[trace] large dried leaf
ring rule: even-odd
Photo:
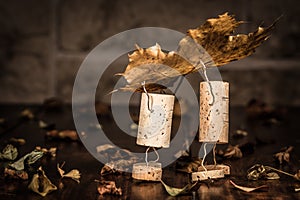
[[[65,173],[65,172],[62,168],[64,164],[64,162],[60,167],[58,163],[57,165],[57,168],[59,173],[62,178],[67,177],[72,179],[78,183],[80,183],[80,179],[81,175],[79,171],[80,170],[74,169],[72,170],[67,173]]]
[[[34,174],[34,175],[31,182],[28,187],[30,189],[38,194],[39,194],[44,197],[45,196],[49,193],[55,190],[57,190],[57,187],[53,184],[51,182],[47,177],[42,169],[42,167],[40,167],[37,174]]]
[[[141,83],[145,82],[147,91],[155,91],[166,88],[162,85],[170,85],[179,75],[186,75],[204,68],[204,64],[206,67],[221,66],[233,61],[238,60],[248,56],[254,53],[256,48],[264,42],[270,35],[270,31],[273,29],[274,25],[266,28],[259,27],[255,32],[247,34],[242,34],[232,35],[235,29],[244,22],[234,20],[234,17],[225,13],[217,18],[209,19],[202,25],[195,29],[191,29],[187,31],[187,36],[182,39],[179,44],[178,52],[171,52],[167,53],[163,52],[158,44],[149,48],[143,49],[137,46],[137,50],[129,55],[129,63],[124,73],[118,75],[123,75],[127,82],[127,85],[121,90],[142,91]]]
[[[250,192],[260,189],[269,187],[266,185],[264,185],[256,187],[248,187],[240,186],[236,184],[232,181],[230,179],[230,182],[234,187],[246,192]]]
[[[28,178],[28,173],[26,171],[22,170],[19,171],[17,170],[6,168],[4,170],[4,174],[5,178],[7,176],[14,179],[18,179],[27,180]]]
[[[177,188],[169,186],[166,184],[161,180],[161,182],[166,190],[170,196],[176,196],[186,194],[190,192],[191,192],[192,188],[194,188],[198,183],[199,182],[191,183],[187,184],[185,187],[181,188]]]
[[[270,35],[270,31],[273,29],[274,25],[266,28],[258,27],[257,31],[247,34],[242,34],[232,35],[235,30],[239,25],[243,23],[242,21],[236,21],[234,17],[226,13],[216,18],[208,19],[203,25],[195,29],[188,30],[188,35],[191,37],[206,50],[211,57],[213,61],[216,66],[221,66],[226,64],[232,61],[239,60],[248,56],[254,53],[256,48],[261,45],[264,41],[268,39]]]
[[[17,148],[10,144],[8,144],[2,151],[0,154],[0,159],[15,160],[18,154]]]
[[[282,151],[275,154],[274,155],[274,156],[278,161],[280,164],[284,164],[282,163],[284,162],[288,163],[290,160],[290,153],[293,149],[293,146],[288,146],[290,147],[287,147],[280,150]]]
[[[35,150],[27,154],[15,162],[11,164],[9,164],[9,166],[17,170],[24,170],[25,164],[26,161],[26,164],[30,165],[34,163],[42,157],[44,153],[43,152],[38,150]]]
[[[264,179],[273,180],[280,179],[280,176],[275,172],[274,171],[275,168],[271,168],[271,167],[258,164],[257,164],[253,166],[247,171],[247,176],[248,180],[255,180]],[[277,170],[275,171],[279,171],[281,170]]]

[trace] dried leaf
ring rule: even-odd
[[[113,181],[103,181],[105,180],[100,181],[96,180],[98,182],[98,186],[97,188],[98,192],[100,195],[107,194],[119,195],[120,197],[122,194],[122,190],[121,188],[117,188],[115,182]]]
[[[246,192],[251,192],[262,188],[266,188],[269,186],[265,185],[264,185],[252,188],[253,187],[248,187],[240,186],[236,184],[232,181],[230,179],[230,182],[234,187]]]
[[[178,167],[177,170],[182,172],[191,173],[197,171],[199,166],[201,165],[202,159],[198,158],[196,159],[194,159],[190,162],[186,163],[182,166]]]
[[[274,156],[278,161],[281,164],[283,164],[283,162],[287,162],[287,164],[290,160],[290,153],[293,149],[293,146],[288,146],[290,147],[283,148],[281,152],[274,154]]]
[[[9,142],[19,145],[23,145],[26,144],[26,140],[22,138],[11,138],[10,137]]]
[[[268,172],[270,173],[266,173],[266,179],[271,180],[281,179],[280,178],[280,176],[275,172]]]
[[[38,150],[35,150],[27,154],[15,162],[11,164],[9,164],[9,166],[17,170],[24,170],[25,162],[26,160],[26,164],[30,165],[34,163],[38,160],[43,156],[43,152]]]
[[[28,179],[28,175],[26,171],[20,170],[20,171],[12,169],[6,168],[4,170],[4,176],[8,176],[15,179],[19,179],[26,180]]]
[[[137,50],[129,55],[129,63],[124,73],[120,74],[127,80],[127,85],[122,90],[138,91],[142,92],[141,84],[144,80],[146,83],[145,87],[149,92],[164,89],[166,88],[160,85],[166,85],[172,83],[179,75],[186,75],[190,73],[195,72],[202,68],[204,64],[208,67],[225,65],[230,62],[244,58],[254,53],[255,49],[265,41],[270,35],[270,31],[274,28],[274,24],[267,28],[259,27],[254,33],[232,35],[235,29],[244,22],[234,20],[234,17],[225,13],[217,18],[209,19],[201,26],[195,29],[191,29],[187,31],[187,36],[180,41],[178,53],[174,52],[164,53],[158,44],[147,49],[143,49],[137,46]]]
[[[13,160],[15,160],[17,158],[18,154],[17,148],[10,144],[8,144],[2,151],[0,154],[0,159]]]
[[[24,109],[21,113],[20,115],[22,118],[31,120],[34,119],[35,116],[34,115],[31,109]]]
[[[56,157],[56,153],[57,149],[56,147],[52,147],[48,149],[46,148],[41,148],[40,146],[36,146],[36,150],[40,151],[44,153],[44,155],[52,157]]]
[[[42,169],[42,167],[39,167],[38,172],[39,173],[35,174],[34,175],[31,182],[28,187],[28,188],[44,197],[45,196],[49,193],[55,190],[57,190],[57,187],[53,184],[51,182],[47,177]]]
[[[300,180],[300,170],[298,170],[298,172],[293,176],[298,180]]]
[[[78,139],[78,135],[76,131],[72,130],[62,130],[64,131],[50,130],[52,131],[48,131],[46,134],[47,137],[57,139],[65,139],[75,141],[79,140]]]
[[[229,145],[227,149],[225,151],[223,155],[223,157],[228,158],[242,158],[243,155],[241,149],[240,151],[239,145],[234,146],[230,145]]]
[[[64,162],[60,167],[58,163],[57,165],[57,168],[59,173],[62,178],[67,177],[72,179],[78,183],[80,183],[80,178],[81,174],[80,174],[79,170],[75,169],[72,170],[67,173],[65,173],[65,171],[61,168],[64,166]]]
[[[189,193],[192,189],[193,188],[198,184],[198,182],[192,183],[187,184],[185,187],[181,188],[177,188],[169,186],[166,184],[161,180],[161,182],[166,190],[170,196],[176,196],[185,194]]]
[[[264,166],[259,164],[257,164],[253,166],[249,169],[248,168],[247,175],[248,180],[257,180],[266,176],[266,170]]]

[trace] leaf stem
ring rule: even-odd
[[[298,180],[295,176],[291,174],[281,170],[268,166],[266,166],[264,167],[278,172],[286,175],[297,179]]]

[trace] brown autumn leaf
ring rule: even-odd
[[[62,178],[63,178],[67,177],[72,179],[78,183],[80,183],[80,179],[81,175],[79,171],[80,170],[74,169],[72,170],[67,173],[65,173],[65,171],[61,168],[64,166],[65,162],[63,162],[63,163],[60,167],[59,164],[57,164],[57,168],[59,173]]]
[[[248,187],[242,186],[235,184],[232,180],[228,181],[236,188],[249,193],[250,192],[260,189],[269,187],[267,185],[263,185],[256,187]]]
[[[173,51],[168,53],[163,52],[158,44],[149,48],[143,49],[137,46],[137,50],[129,55],[129,63],[124,73],[119,73],[127,80],[127,85],[120,90],[138,91],[143,92],[141,85],[145,80],[145,86],[148,92],[165,89],[164,85],[169,85],[179,76],[195,72],[206,67],[222,66],[230,62],[244,58],[254,53],[256,48],[264,42],[270,35],[270,31],[273,29],[274,25],[266,28],[259,27],[255,32],[247,34],[242,34],[232,35],[235,29],[244,22],[234,20],[236,19],[226,13],[216,18],[209,19],[202,25],[195,29],[191,29],[187,31],[187,36],[182,39],[179,43],[178,53]]]
[[[199,184],[198,182],[191,183],[188,183],[187,185],[182,188],[178,188],[172,187],[166,184],[161,180],[161,182],[165,189],[169,195],[174,197],[180,195],[186,194],[190,192],[191,192],[191,191],[196,185],[200,185]]]
[[[47,177],[45,174],[45,173],[42,168],[43,167],[39,167],[37,174],[34,174],[34,175],[31,182],[28,187],[30,189],[40,195],[44,197],[45,196],[49,193],[55,190],[57,190],[57,187],[53,184],[51,182]]]
[[[14,179],[18,179],[27,180],[28,178],[28,173],[26,171],[22,170],[17,170],[6,168],[4,170],[4,175],[5,177],[9,177]]]
[[[0,151],[0,159],[13,160],[15,160],[17,158],[18,154],[17,148],[10,144],[8,144],[2,151],[1,153]]]
[[[243,155],[241,149],[240,151],[239,145],[234,145],[236,146],[229,145],[222,156],[226,158],[242,158]]]
[[[293,149],[293,146],[288,146],[290,147],[287,147],[280,150],[282,151],[275,154],[274,153],[274,157],[278,160],[278,162],[281,164],[285,163],[283,162],[289,163],[290,159],[290,153]]]
[[[122,189],[116,187],[116,183],[113,181],[107,181],[103,180],[99,181],[100,180],[94,180],[99,183],[98,184],[97,190],[100,195],[108,194],[117,195],[121,196],[122,194]]]

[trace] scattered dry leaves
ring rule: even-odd
[[[60,167],[58,163],[57,166],[57,168],[59,173],[62,178],[63,178],[67,177],[72,179],[78,183],[80,183],[80,179],[81,175],[79,171],[80,170],[74,169],[72,170],[67,173],[64,173],[66,172],[62,169],[63,165],[64,167],[65,161]]]
[[[100,180],[94,180],[99,183],[98,184],[97,189],[99,194],[101,195],[108,194],[117,195],[121,196],[122,194],[122,189],[116,187],[116,183],[113,181],[107,181],[103,180],[99,181]]]

